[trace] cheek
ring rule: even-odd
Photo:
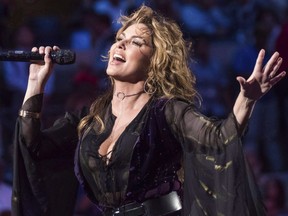
[[[141,74],[142,74],[143,77],[146,77],[148,72],[148,67],[149,69],[150,62],[148,58],[142,58],[142,59],[138,61],[137,67],[137,71]]]
[[[147,50],[144,51],[146,52],[142,52],[143,61],[147,68],[148,67],[149,67],[151,63],[153,55],[153,50],[149,49]]]
[[[141,62],[141,63],[144,69],[145,68],[147,71],[151,63],[151,59],[150,56],[143,56]]]
[[[139,51],[137,54],[137,58],[140,60],[138,61],[142,63],[140,64],[144,64],[146,67],[150,64],[151,58],[151,52],[150,52],[147,50],[143,50],[139,49],[138,51]]]
[[[112,51],[116,48],[116,44],[113,44],[108,51],[108,56],[110,60],[112,53]]]
[[[150,61],[148,60],[150,59],[145,56],[142,55],[144,54],[138,54],[140,55],[135,56],[137,55],[134,55],[134,61],[137,66],[138,64],[139,69],[143,69],[142,70],[146,69],[149,65]]]

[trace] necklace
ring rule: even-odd
[[[141,91],[137,93],[131,94],[124,94],[126,93],[122,92],[121,91],[116,93],[116,97],[120,100],[122,101],[123,100],[127,97],[129,97],[139,95],[145,92],[144,91],[144,90]]]

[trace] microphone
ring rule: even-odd
[[[44,54],[40,54],[36,52],[21,51],[19,50],[15,50],[11,51],[0,51],[0,61],[10,61],[29,62],[43,62],[44,60]],[[51,51],[50,53],[50,57],[53,63],[60,64],[60,65],[73,64],[75,61],[76,55],[73,51],[69,50],[59,50],[55,51]]]

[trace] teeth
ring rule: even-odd
[[[119,60],[125,62],[125,58],[122,56],[118,54],[114,54],[113,57],[114,59]]]

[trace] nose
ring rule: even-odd
[[[125,50],[127,45],[127,42],[129,41],[125,40],[121,40],[120,42],[119,40],[117,47]]]

